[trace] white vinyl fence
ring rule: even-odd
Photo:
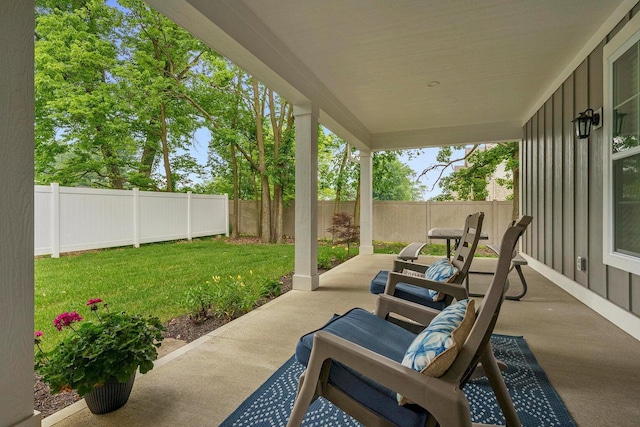
[[[229,207],[227,195],[211,195],[153,192],[135,190],[113,190],[61,187],[54,183],[49,186],[35,186],[35,255],[51,254],[54,258],[66,252],[131,245],[138,247],[142,243],[147,243],[222,234],[229,236]]]

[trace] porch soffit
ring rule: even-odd
[[[556,81],[610,17],[633,2],[621,0],[547,0],[525,1],[502,0],[466,1],[406,0],[402,2],[383,0],[217,0],[145,0],[150,4],[293,103],[315,103],[320,107],[320,122],[359,148],[375,150],[422,147],[520,139],[531,108]],[[428,83],[434,81],[440,84],[431,88]]]

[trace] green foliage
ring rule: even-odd
[[[318,195],[320,200],[335,200],[339,194],[341,200],[356,200],[359,170],[359,164],[347,161],[347,143],[336,135],[320,131],[318,141]],[[400,161],[401,152],[393,151],[377,152],[373,154],[373,199],[378,200],[419,200],[422,193],[423,187],[415,182],[415,172],[407,165]]]
[[[415,172],[408,165],[404,164],[400,161],[398,152],[386,151],[388,152],[375,152],[373,158],[373,196],[374,200],[419,200],[422,193],[422,186],[415,183]]]
[[[467,159],[468,167],[462,168],[441,179],[438,184],[443,190],[442,194],[430,200],[436,201],[459,200],[486,200],[488,193],[487,188],[488,178],[495,173],[499,164],[504,163],[509,175],[507,179],[500,179],[498,183],[507,187],[513,189],[513,174],[518,172],[518,155],[519,143],[515,141],[507,143],[499,143],[489,149],[483,150],[476,149]],[[450,146],[440,149],[437,160],[443,164],[450,164],[452,152]]]
[[[114,378],[121,382],[126,382],[139,369],[144,374],[153,368],[153,362],[157,357],[157,349],[160,345],[164,328],[157,317],[136,315],[128,315],[124,313],[108,313],[98,314],[96,303],[91,309],[96,315],[98,322],[85,320],[75,324],[69,323],[60,329],[66,329],[66,336],[54,349],[46,353],[37,352],[35,369],[50,386],[54,393],[66,389],[76,389],[81,396],[89,392],[96,386],[103,384],[108,380]],[[39,347],[39,336],[35,340]]]
[[[63,185],[94,184],[116,188],[123,188],[124,171],[135,154],[135,148],[123,113],[128,111],[128,102],[119,95],[119,89],[112,72],[118,61],[118,49],[113,40],[116,35],[116,28],[121,24],[121,12],[99,0],[87,0],[70,3],[63,9],[57,3],[49,7],[48,2],[38,2],[36,22],[35,63],[35,141],[36,181],[40,183],[58,182]]]
[[[150,190],[165,188],[170,191],[191,186],[191,176],[200,176],[205,172],[189,152],[196,142],[193,137],[195,131],[224,113],[228,99],[226,90],[233,73],[224,59],[180,27],[139,0],[119,0],[119,6],[100,0],[76,0],[70,3],[37,0],[35,56],[36,126],[36,181],[43,184],[54,182],[69,186],[81,185],[116,188],[137,187]]]
[[[181,301],[181,305],[188,310],[192,322],[199,323],[211,317],[220,317],[231,319],[238,317],[254,308],[262,299],[277,296],[281,293],[281,284],[278,280],[266,278],[261,280],[253,275],[253,271],[249,270],[249,275],[244,277],[240,275],[223,278],[214,275],[210,280],[206,281],[206,285],[189,288]]]
[[[333,265],[334,256],[330,249],[329,250],[324,247],[318,247],[318,269],[327,270],[331,269]]]
[[[212,311],[214,316],[218,317],[235,318],[251,310],[264,294],[261,284],[254,280],[252,271],[249,276],[244,278],[240,275],[232,276],[222,279],[218,276],[213,276],[212,293]]]
[[[191,320],[196,324],[204,322],[209,316],[209,312],[213,302],[211,290],[209,288],[209,282],[207,282],[207,286],[198,286],[187,289],[183,297],[180,301],[180,306],[186,310],[189,315]]]
[[[318,134],[318,196],[320,200],[336,200],[337,197],[341,200],[355,200],[357,191],[359,167],[356,163],[347,161],[347,142],[330,132],[320,128]]]
[[[282,284],[279,280],[266,278],[268,279],[264,279],[262,286],[263,294],[260,296],[267,298],[275,297],[279,296],[282,292]]]
[[[329,270],[337,264],[344,262],[349,258],[358,254],[351,254],[349,249],[346,247],[337,245],[333,245],[329,242],[328,244],[322,244],[318,246],[318,269],[325,270]]]

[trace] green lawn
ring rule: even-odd
[[[182,241],[143,245],[139,248],[128,247],[85,252],[56,259],[45,257],[35,259],[35,328],[45,334],[42,341],[44,349],[49,349],[63,337],[53,326],[54,317],[63,312],[78,311],[84,318],[91,314],[85,304],[89,299],[99,298],[108,303],[111,309],[135,313],[156,315],[164,322],[187,312],[180,302],[188,289],[205,284],[215,276],[225,277],[242,275],[243,280],[255,280],[261,283],[267,280],[276,280],[294,270],[294,246],[290,244],[271,245],[227,243],[224,239],[204,238],[190,242]],[[324,262],[330,265],[331,258],[343,261],[346,257],[345,246],[335,246],[322,241],[318,251],[319,264]],[[407,243],[375,242],[375,253],[398,253]],[[445,246],[430,244],[421,252],[445,256]],[[358,255],[357,246],[350,249],[350,256]]]
[[[123,310],[131,313],[152,314],[158,316],[163,322],[185,313],[185,309],[180,306],[180,300],[189,288],[203,284],[214,276],[249,276],[250,270],[255,280],[278,279],[294,270],[294,245],[231,244],[217,239],[203,239],[190,242],[174,242],[144,245],[139,248],[121,248],[87,252],[58,258],[39,258],[35,260],[35,328],[44,332],[43,345],[48,349],[57,341],[60,334],[53,326],[53,320],[59,314],[66,311],[77,311],[83,316],[89,316],[90,312],[85,305],[90,298],[100,298],[107,302],[112,310]]]

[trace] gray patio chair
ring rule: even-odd
[[[433,293],[435,282],[424,277],[430,266],[398,259],[394,260],[394,266],[393,271],[380,271],[372,281],[370,285],[370,293],[392,295],[402,299],[440,310],[451,304],[454,299],[458,300],[468,297],[466,289],[462,285],[467,278],[468,274],[481,233],[484,216],[484,212],[478,212],[466,217],[463,233],[450,263],[458,270],[457,275],[449,282],[443,299],[434,300]],[[422,277],[408,274],[408,272],[418,272]]]
[[[520,422],[497,365],[489,341],[498,317],[507,286],[507,279],[514,247],[532,218],[524,216],[517,224],[507,229],[503,237],[495,275],[470,327],[468,337],[453,337],[460,349],[448,368],[438,377],[426,375],[402,364],[405,353],[417,335],[385,320],[390,313],[396,313],[423,324],[438,323],[439,317],[468,300],[460,301],[441,312],[385,294],[379,294],[375,314],[362,309],[354,309],[341,316],[334,317],[324,327],[301,338],[296,349],[296,359],[307,367],[300,379],[298,394],[288,423],[289,427],[299,426],[311,402],[321,395],[367,426],[431,426],[452,427],[472,425],[469,404],[462,390],[480,361],[496,396],[508,426],[521,426]],[[397,393],[410,400],[412,404],[398,405]],[[438,284],[438,290],[446,292],[444,284]]]

